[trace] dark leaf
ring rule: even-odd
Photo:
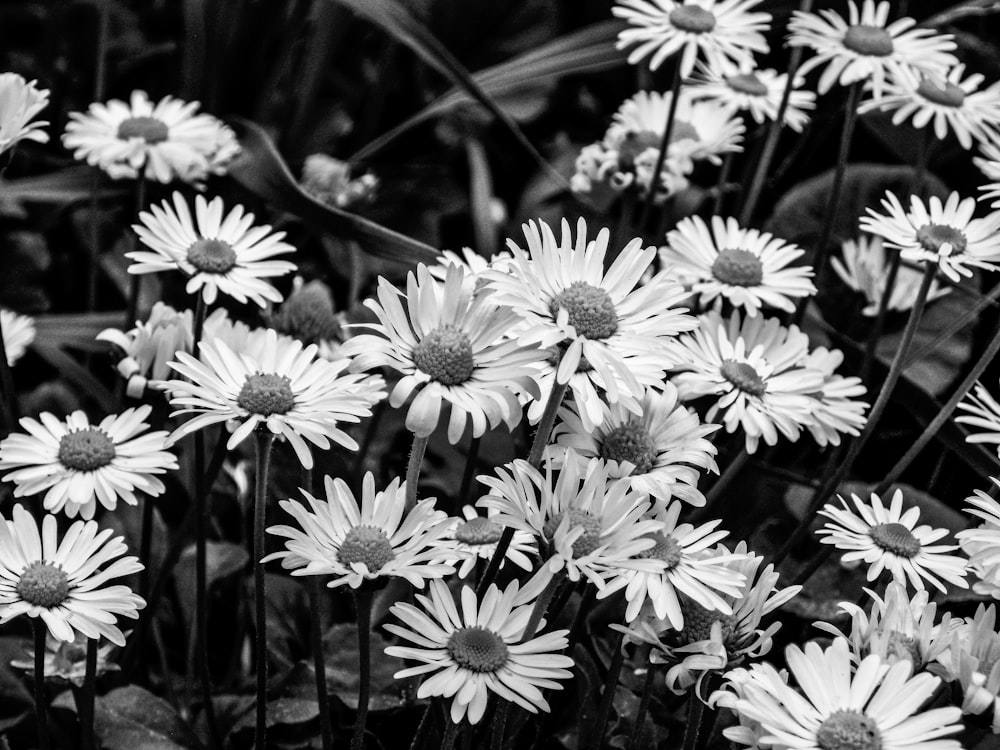
[[[84,367],[71,356],[58,347],[47,343],[35,341],[32,345],[33,350],[79,389],[80,393],[91,398],[107,413],[115,411],[114,399],[111,393]]]
[[[142,688],[132,685],[116,689],[97,699],[95,709],[95,732],[102,746],[108,750],[171,750],[200,748],[201,744],[192,730],[168,703]]]
[[[327,683],[331,694],[336,694],[349,708],[356,709],[359,683],[359,659],[356,624],[342,623],[333,626],[324,636],[324,652],[326,656]],[[371,636],[370,652],[371,656],[371,690],[370,709],[375,710],[385,710],[402,705],[401,682],[394,679],[393,674],[404,667],[401,661],[384,653],[385,647],[389,645],[376,631]]]

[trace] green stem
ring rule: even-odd
[[[628,750],[640,750],[640,742],[646,714],[649,706],[657,673],[657,671],[652,663],[647,663],[647,669],[641,696],[628,746]]]
[[[564,576],[563,571],[552,576],[545,588],[539,596],[534,605],[522,636],[520,640],[523,642],[533,639],[536,633],[552,599]]]
[[[2,319],[0,319],[0,389],[1,403],[6,419],[6,423],[0,423],[0,436],[4,436],[16,427],[19,418],[16,393],[14,387],[11,369],[8,361],[4,339]]]
[[[468,497],[476,471],[477,464],[481,442],[481,437],[473,437],[471,440],[457,500],[456,514],[460,516],[462,507],[468,502]]]
[[[333,750],[333,738],[329,700],[326,681],[325,658],[322,642],[322,628],[320,608],[321,604],[321,578],[317,576],[308,576],[308,585],[310,612],[310,630],[314,662],[315,678],[323,750]]]
[[[87,261],[85,285],[85,311],[89,312],[95,309],[98,272],[99,223],[98,202],[98,193],[100,182],[100,170],[96,168],[91,170],[90,181],[89,210],[90,214],[89,229],[90,234],[87,250]],[[104,99],[106,60],[106,51],[109,27],[110,3],[101,3],[99,9],[94,80],[93,101],[100,102]]]
[[[655,167],[651,175],[650,185],[644,201],[643,208],[638,225],[639,233],[643,234],[649,220],[656,195],[660,186],[660,176],[667,157],[675,122],[682,81],[680,64],[678,63],[675,68],[671,90],[671,99],[666,120]]]
[[[145,600],[149,597],[150,569],[152,565],[151,555],[152,531],[154,516],[154,502],[151,496],[142,494],[142,510],[139,559],[143,566],[139,574],[139,595]]]
[[[130,274],[130,281],[128,297],[126,301],[126,317],[124,323],[125,330],[129,330],[136,325],[142,274]],[[138,220],[138,214],[143,210],[145,203],[146,181],[145,172],[146,166],[145,161],[139,171],[135,185],[135,220]],[[139,247],[139,237],[133,230],[132,235],[131,250],[136,251]]]
[[[460,727],[449,716],[447,719],[446,729],[440,745],[441,750],[452,750]]]
[[[357,712],[350,745],[351,750],[363,750],[366,724],[370,695],[370,642],[371,608],[373,596],[373,592],[364,585],[354,591],[357,619],[359,655],[359,686]]]
[[[692,520],[699,520],[704,517],[717,502],[722,495],[736,479],[749,461],[750,455],[744,445],[739,452],[727,466],[719,478],[711,487],[706,495],[705,505],[695,511],[692,515]]]
[[[406,479],[405,512],[409,512],[415,507],[417,500],[419,476],[429,437],[419,437],[414,434],[406,472]]]
[[[886,286],[880,298],[878,310],[866,343],[860,375],[862,382],[867,382],[869,375],[877,354],[877,346],[882,334],[890,300],[896,283],[901,262],[901,254],[895,250],[886,281]]]
[[[725,197],[725,187],[728,181],[730,172],[731,172],[735,156],[734,152],[728,152],[725,157],[718,177],[716,188],[716,193],[713,208],[713,215],[721,215],[722,210]]]
[[[94,750],[94,710],[96,691],[96,673],[99,639],[89,638],[87,642],[85,669],[84,687],[81,693],[78,707],[78,712],[81,735],[81,750]]]
[[[683,750],[694,750],[698,747],[702,721],[704,714],[705,705],[697,695],[695,690],[691,689],[689,693],[689,702],[687,719],[683,741]]]
[[[255,746],[256,750],[266,750],[266,740],[267,698],[266,694],[267,680],[267,647],[265,571],[262,559],[265,555],[265,540],[267,489],[270,458],[274,435],[267,430],[256,432],[256,490],[254,516],[254,537],[253,541],[254,565],[256,633],[256,729]]]
[[[589,746],[591,750],[600,750],[608,718],[610,713],[624,661],[624,651],[623,647],[624,633],[619,632],[613,647],[612,660],[604,684],[601,701]]]
[[[47,708],[47,701],[45,683],[45,661],[47,628],[42,618],[36,616],[33,620],[34,638],[34,697],[39,746],[39,750],[49,750],[50,743],[48,731]]]

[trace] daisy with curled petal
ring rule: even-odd
[[[934,529],[927,525],[916,526],[921,511],[915,505],[903,512],[903,492],[896,488],[887,509],[879,496],[872,493],[867,503],[852,493],[853,511],[842,497],[838,496],[842,504],[841,509],[828,503],[818,513],[830,519],[819,532],[821,542],[846,551],[842,558],[844,564],[868,564],[867,581],[873,581],[885,570],[889,571],[894,581],[905,585],[908,581],[917,591],[925,588],[924,580],[943,592],[947,591],[940,578],[959,588],[969,588],[965,576],[965,560],[949,553],[957,549],[957,545],[933,545],[949,533],[947,529]]]
[[[59,541],[56,517],[48,513],[44,518],[40,529],[31,514],[20,505],[15,505],[11,521],[0,514],[0,624],[22,615],[41,618],[51,636],[58,640],[72,642],[77,632],[91,639],[103,637],[119,646],[124,646],[125,638],[117,624],[118,615],[135,619],[146,602],[124,585],[106,585],[110,580],[127,576],[142,570],[143,566],[135,556],[124,556],[127,550],[122,537],[111,538],[113,532],[109,529],[101,531],[95,521],[76,521]]]
[[[977,202],[972,198],[961,199],[958,193],[952,192],[944,204],[934,195],[926,204],[917,196],[910,196],[910,209],[908,213],[894,194],[888,191],[881,204],[887,215],[880,214],[870,208],[866,209],[868,215],[860,219],[860,229],[883,237],[885,246],[898,249],[903,259],[918,262],[925,261],[936,264],[945,276],[958,284],[962,276],[973,277],[971,266],[996,271],[1000,262],[1000,211],[978,220],[973,217]]]
[[[175,456],[167,450],[167,431],[146,431],[149,426],[145,421],[151,411],[151,406],[144,405],[105,418],[95,426],[82,411],[75,411],[62,421],[46,411],[37,420],[26,417],[19,422],[27,434],[13,433],[0,443],[0,471],[8,471],[2,479],[16,483],[15,498],[45,492],[44,507],[52,513],[65,512],[68,517],[93,518],[98,503],[109,510],[115,510],[119,498],[130,505],[138,504],[137,491],[153,498],[163,493],[166,487],[157,476],[178,467]]]
[[[956,536],[963,551],[969,556],[968,569],[975,579],[972,588],[975,593],[1000,599],[1000,504],[981,490],[974,490],[975,494],[965,500],[974,507],[964,508],[965,512],[983,521],[979,526],[958,532]],[[1000,479],[989,477],[993,483],[1000,486]]]
[[[946,671],[946,677],[959,682],[963,696],[961,710],[963,714],[975,714],[991,713],[991,728],[994,734],[1000,733],[1000,633],[996,629],[996,607],[992,604],[988,606],[980,603],[973,618],[967,618],[952,632],[950,648],[939,657],[940,666]]]
[[[983,193],[979,200],[1000,199],[1000,145],[984,141],[980,146],[980,156],[972,158],[974,163],[992,183],[984,185],[979,188]],[[1000,208],[1000,200],[996,200],[991,204],[993,208]]]
[[[757,124],[776,120],[787,83],[787,74],[779,74],[775,69],[757,69],[753,62],[744,62],[734,71],[726,71],[702,64],[698,65],[696,74],[684,92],[694,101],[708,100],[718,104],[733,112],[747,112]],[[784,113],[784,124],[796,132],[801,132],[810,119],[808,112],[815,109],[816,93],[800,88],[805,80],[797,76]]]
[[[258,428],[265,429],[289,441],[303,467],[311,468],[314,461],[306,440],[323,450],[329,449],[331,440],[351,450],[357,450],[358,444],[338,426],[341,422],[356,423],[371,414],[371,407],[385,396],[382,377],[344,373],[351,361],[344,359],[331,362],[317,358],[317,348],[314,344],[304,348],[301,342],[268,329],[264,333],[258,356],[235,352],[219,338],[199,343],[200,359],[180,351],[169,365],[183,378],[165,382],[162,387],[171,394],[170,404],[180,408],[171,415],[195,414],[171,434],[172,441],[214,424],[231,421],[238,424],[226,446],[232,450]]]
[[[7,72],[0,74],[0,154],[14,147],[22,140],[28,140],[40,143],[48,143],[49,137],[44,128],[50,124],[44,121],[33,121],[33,119],[48,103],[50,90],[37,88],[36,81],[28,81],[19,74]]]
[[[969,413],[955,417],[955,422],[977,428],[982,431],[966,435],[966,443],[991,443],[997,445],[998,454],[1000,454],[1000,404],[982,383],[977,382],[972,391],[958,404],[958,408]]]
[[[702,304],[725,300],[735,307],[744,308],[749,316],[757,316],[764,305],[791,312],[796,308],[792,299],[810,296],[817,292],[811,280],[813,273],[811,266],[791,265],[804,255],[804,250],[766,232],[741,228],[735,218],[712,217],[710,226],[698,216],[683,218],[666,236],[666,246],[660,250],[661,266],[672,267],[674,272],[700,299]]]
[[[671,378],[684,400],[710,395],[718,398],[706,414],[706,421],[713,422],[720,416],[727,432],[744,431],[747,451],[756,452],[761,437],[767,445],[776,445],[779,433],[793,441],[797,440],[803,427],[811,422],[812,395],[822,389],[824,380],[821,371],[805,368],[801,364],[808,354],[808,336],[795,326],[783,327],[777,319],[760,316],[743,318],[735,311],[727,320],[714,311],[699,318],[699,330],[678,339],[676,350],[682,372]]]
[[[555,374],[558,383],[567,383],[583,361],[599,374],[609,402],[620,401],[619,381],[634,399],[643,398],[643,390],[630,366],[630,360],[641,352],[664,355],[663,368],[670,366],[666,341],[683,331],[691,330],[697,323],[683,308],[672,307],[685,297],[683,289],[665,273],[659,273],[641,286],[637,286],[656,255],[655,247],[642,249],[641,237],[628,242],[605,272],[604,262],[611,233],[605,228],[593,240],[587,241],[586,221],[579,219],[575,241],[568,222],[563,219],[561,240],[557,241],[550,227],[543,222],[530,222],[523,226],[528,244],[527,253],[511,240],[507,243],[514,256],[506,271],[492,269],[483,273],[491,290],[490,301],[513,308],[525,321],[517,334],[522,345],[565,346]]]
[[[931,125],[937,139],[944,140],[950,132],[954,134],[963,148],[970,151],[974,141],[987,142],[993,137],[1000,122],[1000,81],[980,91],[984,76],[974,73],[963,80],[965,64],[958,64],[942,75],[928,74],[915,78],[904,77],[889,80],[884,94],[862,105],[858,110],[859,115],[871,110],[894,111],[892,122],[895,126],[911,118],[914,128],[922,129]]]
[[[874,97],[881,97],[889,80],[914,78],[923,73],[942,75],[958,61],[951,52],[957,47],[951,35],[938,35],[933,29],[913,28],[917,22],[908,16],[888,23],[891,3],[865,0],[859,9],[854,0],[850,0],[848,19],[831,10],[825,9],[815,13],[795,11],[789,25],[788,46],[810,47],[816,54],[799,68],[798,74],[803,76],[814,69],[826,65],[818,84],[818,92],[823,95],[836,83],[845,86],[865,80]]]
[[[519,583],[513,582],[503,592],[491,584],[479,602],[472,587],[463,586],[457,603],[447,585],[439,581],[431,581],[428,596],[417,594],[418,606],[399,602],[389,609],[403,625],[385,624],[385,629],[411,645],[388,646],[384,653],[418,664],[396,672],[396,679],[427,675],[417,690],[418,698],[440,697],[451,699],[450,718],[455,725],[466,718],[473,726],[482,719],[491,693],[532,713],[551,710],[541,690],[562,688],[560,681],[572,677],[573,658],[560,653],[568,646],[567,630],[556,630],[528,639],[523,636],[534,604],[517,604]]]
[[[450,519],[447,531],[436,544],[448,560],[458,563],[458,578],[467,578],[475,569],[478,562],[488,564],[495,554],[505,526],[494,520],[496,512],[480,515],[473,506],[466,505],[462,509],[462,517]],[[531,557],[537,555],[537,548],[532,535],[523,529],[516,529],[500,564],[501,569],[508,560],[521,569],[530,572],[533,567]]]
[[[804,651],[793,645],[786,648],[785,655],[790,672],[801,693],[786,683],[771,665],[762,663],[749,670],[739,698],[732,707],[736,712],[760,723],[765,733],[759,741],[765,746],[785,748],[854,748],[858,750],[959,750],[962,746],[957,740],[941,738],[961,731],[960,709],[950,706],[918,712],[919,708],[933,695],[942,680],[928,673],[912,674],[912,665],[905,660],[889,666],[874,654],[862,660],[853,675],[847,641],[838,637],[826,650],[814,642],[806,643]]]
[[[130,274],[156,273],[178,269],[188,277],[186,292],[193,294],[200,290],[206,305],[214,303],[220,291],[242,303],[250,300],[265,308],[267,301],[281,302],[282,294],[264,279],[280,276],[295,270],[295,263],[274,259],[275,256],[295,252],[294,248],[283,241],[285,232],[272,233],[270,225],[254,226],[254,216],[239,205],[224,215],[223,200],[218,196],[208,203],[202,195],[196,196],[194,218],[182,194],[174,192],[172,206],[166,201],[139,214],[141,224],[132,226],[141,241],[148,249],[126,253],[126,257],[136,262],[127,269]]]
[[[302,489],[307,505],[295,500],[283,500],[278,505],[296,520],[296,526],[270,526],[267,533],[286,538],[285,549],[267,556],[261,562],[281,559],[283,567],[292,571],[292,575],[322,575],[334,577],[326,585],[331,588],[347,585],[355,590],[367,581],[389,577],[401,577],[417,588],[423,588],[425,579],[439,578],[454,572],[454,566],[445,561],[440,547],[435,544],[447,531],[450,521],[443,511],[436,510],[434,497],[419,501],[409,512],[404,512],[405,484],[395,477],[384,490],[376,491],[374,476],[368,471],[363,480],[361,506],[343,479],[325,478],[326,499],[318,499]]]
[[[3,337],[3,344],[8,366],[13,366],[24,354],[35,338],[36,332],[34,321],[31,317],[18,314],[6,309],[0,309],[0,333]]]
[[[619,32],[617,49],[638,45],[629,53],[628,62],[633,65],[648,57],[650,70],[656,70],[669,57],[680,51],[680,76],[689,76],[700,53],[711,68],[728,70],[752,58],[753,52],[766,53],[769,49],[764,33],[768,30],[771,18],[769,13],[749,12],[762,0],[696,0],[692,2],[678,2],[674,0],[619,0],[612,10],[614,15],[627,21],[631,26]]]
[[[808,395],[811,401],[811,419],[805,425],[820,446],[840,445],[842,434],[858,435],[866,423],[865,412],[870,404],[858,399],[867,392],[860,378],[839,376],[835,371],[843,362],[844,357],[842,352],[819,347],[808,354],[800,364],[805,368],[822,372],[824,379],[822,386],[817,392]]]
[[[669,382],[664,384],[662,393],[649,388],[641,402],[641,412],[638,416],[619,404],[598,403],[605,414],[596,428],[588,429],[580,415],[584,408],[576,401],[560,409],[560,420],[553,432],[554,445],[547,449],[552,460],[561,465],[568,449],[573,449],[579,461],[585,463],[598,457],[607,462],[611,478],[626,480],[631,489],[648,494],[664,505],[675,497],[694,506],[703,506],[706,500],[697,487],[701,471],[719,472],[714,459],[718,449],[706,438],[718,429],[718,425],[702,425],[696,414],[678,403],[677,389]]]

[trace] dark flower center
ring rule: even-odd
[[[631,421],[625,424],[620,425],[608,431],[601,441],[600,455],[603,459],[621,462],[628,461],[635,465],[632,474],[647,474],[654,464],[658,455],[655,443],[641,422],[637,421]]]
[[[876,722],[866,715],[854,710],[837,710],[822,722],[816,733],[816,744],[823,750],[881,750],[882,746],[881,736]]]
[[[887,643],[887,653],[901,659],[908,659],[913,665],[914,672],[919,670],[923,665],[917,638],[904,634],[898,631],[892,631],[889,635]]]
[[[733,248],[720,251],[711,268],[712,275],[720,282],[731,285],[745,287],[757,286],[761,283],[763,276],[763,265],[757,256],[750,252],[742,249]]]
[[[109,464],[116,456],[115,444],[107,434],[96,428],[87,428],[65,434],[60,440],[58,454],[58,459],[65,467],[79,471],[93,471]]]
[[[270,323],[279,331],[295,337],[308,344],[339,339],[341,328],[335,315],[332,297],[327,287],[317,280],[304,285],[292,294],[281,307]]]
[[[721,630],[721,642],[726,643],[733,633],[736,620],[734,615],[726,615],[716,610],[707,609],[685,595],[681,595],[679,599],[684,622],[682,633],[682,638],[687,644],[710,639],[713,624],[719,621]]]
[[[756,370],[748,363],[727,359],[720,365],[720,374],[733,385],[740,390],[751,395],[761,397],[766,393],[766,386]]]
[[[18,595],[22,600],[39,607],[52,608],[62,604],[68,597],[70,588],[67,574],[59,566],[43,561],[38,561],[30,564],[24,569],[15,587]]]
[[[727,77],[724,79],[727,85],[733,90],[742,93],[757,97],[767,96],[768,88],[755,73],[747,73]]]
[[[445,385],[457,385],[467,381],[471,376],[475,368],[471,341],[465,332],[449,323],[432,331],[423,338],[413,350],[413,361],[419,369],[433,379]]]
[[[338,550],[338,559],[344,566],[349,567],[357,563],[365,564],[369,572],[375,573],[381,570],[383,566],[395,558],[394,550],[386,534],[382,529],[371,526],[356,526],[346,534]]]
[[[484,673],[495,672],[506,664],[509,656],[507,646],[498,635],[482,627],[477,626],[458,629],[452,633],[447,642],[446,648],[450,656],[459,666],[475,672]]]
[[[117,137],[122,140],[128,140],[134,138],[142,138],[148,145],[166,141],[169,135],[169,131],[167,125],[157,118],[144,116],[125,119],[118,127]]]
[[[964,233],[948,225],[928,224],[917,230],[916,239],[927,252],[940,253],[945,246],[949,246],[944,254],[959,254],[964,253],[967,247],[967,239]]]
[[[550,518],[543,526],[543,533],[546,538],[551,541],[556,531],[562,522],[563,518],[568,514],[569,518],[569,531],[573,531],[577,527],[582,527],[584,531],[578,539],[572,545],[573,558],[581,558],[591,553],[600,546],[601,525],[599,520],[585,510],[571,509],[559,513]]]
[[[891,55],[895,49],[892,37],[884,28],[864,25],[855,25],[849,27],[844,36],[843,43],[846,48],[862,55],[876,57],[885,57]]]
[[[639,553],[640,557],[648,559],[659,559],[666,563],[667,570],[674,568],[681,561],[683,554],[682,547],[674,537],[666,535],[660,532],[656,532],[645,536],[654,540],[654,546]]]
[[[237,400],[238,405],[250,413],[265,416],[276,414],[285,414],[293,408],[295,402],[289,379],[281,375],[266,373],[257,373],[248,376],[238,395]]]
[[[921,545],[908,528],[901,524],[894,522],[879,524],[871,528],[869,535],[873,542],[881,548],[898,556],[912,558],[921,550]]]
[[[498,543],[502,535],[502,526],[484,517],[476,517],[459,524],[454,533],[456,541],[470,545],[486,545]]]
[[[917,89],[917,93],[928,101],[944,106],[955,108],[959,108],[963,105],[966,94],[960,87],[949,82],[945,82],[942,88],[933,82],[925,78],[920,83]]]
[[[716,27],[716,19],[713,13],[696,5],[680,5],[669,13],[669,22],[674,28],[694,34],[700,34],[710,32]]]
[[[569,324],[573,326],[577,334],[591,340],[607,339],[618,330],[618,316],[614,305],[608,293],[603,289],[578,280],[556,295],[550,302],[549,309],[553,318],[557,317],[560,310],[564,309],[568,311]]]
[[[223,274],[228,272],[236,265],[237,255],[233,248],[226,242],[221,240],[203,238],[194,242],[187,251],[187,259],[195,268],[204,273]]]

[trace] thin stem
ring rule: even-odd
[[[0,424],[0,435],[5,435],[17,425],[19,417],[16,393],[14,387],[11,368],[8,362],[3,332],[2,316],[0,316],[0,396],[2,396],[2,406],[6,420],[6,424]]]
[[[490,750],[501,750],[503,744],[503,740],[506,730],[506,726],[510,704],[505,700],[497,706],[494,716],[490,744]]]
[[[256,433],[256,491],[254,515],[254,539],[253,544],[254,562],[256,634],[256,729],[255,746],[256,750],[263,750],[267,747],[265,739],[266,733],[267,704],[266,697],[267,671],[266,598],[264,565],[261,561],[265,555],[265,540],[267,489],[270,458],[274,435],[267,430]]]
[[[624,633],[618,631],[618,636],[615,640],[612,659],[602,692],[602,697],[593,731],[593,735],[589,747],[593,750],[600,750],[607,722],[613,702],[624,661],[624,651],[623,647]]]
[[[652,663],[647,663],[647,669],[640,700],[633,726],[633,730],[630,737],[628,748],[630,750],[640,750],[640,743],[646,715],[652,695],[657,671]]]
[[[100,183],[100,171],[96,168],[91,170],[90,182],[89,209],[90,213],[89,230],[90,234],[87,249],[87,260],[85,286],[85,311],[91,311],[95,308],[98,271],[99,222],[98,203],[98,191]],[[101,102],[104,98],[106,62],[106,51],[109,27],[110,3],[101,3],[98,12],[98,22],[93,97],[92,101]]]
[[[373,592],[367,587],[363,585],[354,591],[354,595],[356,606],[359,654],[359,687],[357,711],[350,746],[351,750],[363,750],[366,722],[370,696],[370,632]]]
[[[925,126],[922,141],[915,168],[915,174],[913,187],[910,191],[918,197],[922,198],[924,194],[925,184],[928,171],[930,154],[933,143],[935,137],[933,128]]]
[[[94,750],[94,708],[96,692],[96,676],[99,639],[90,637],[87,642],[87,649],[86,653],[84,687],[77,707],[81,734],[81,750]]]
[[[417,492],[421,467],[429,439],[428,437],[419,437],[414,434],[406,472],[406,479],[405,512],[412,510],[417,502]]]
[[[422,715],[416,731],[408,750],[420,750],[431,722],[432,715],[435,705],[433,698],[427,705]]]
[[[143,505],[142,510],[140,541],[140,550],[139,559],[143,566],[139,574],[139,594],[145,601],[149,592],[150,571],[151,563],[152,528],[154,519],[154,501],[149,495],[142,494],[142,501]]]
[[[692,519],[696,520],[704,517],[738,476],[749,461],[750,456],[745,445],[727,466],[719,478],[712,486],[706,495],[706,503],[692,515]]]
[[[716,188],[716,193],[713,208],[713,215],[721,215],[725,196],[725,185],[727,184],[734,160],[734,152],[728,152],[725,157],[718,178]]]
[[[124,323],[124,329],[129,330],[136,324],[142,276],[141,274],[130,274],[130,283],[128,297],[126,301],[126,317]],[[145,161],[139,170],[135,185],[135,219],[143,209],[145,204],[146,181],[145,172],[146,166]],[[133,230],[132,237],[132,252],[139,249],[139,237]]]
[[[457,505],[456,512],[460,513],[463,506],[467,503],[469,494],[475,474],[481,442],[481,437],[473,437],[471,440],[457,500]]]
[[[321,731],[323,750],[332,750],[333,744],[333,738],[329,700],[327,689],[325,663],[325,656],[322,643],[321,602],[321,576],[308,576],[308,588],[310,612],[310,631],[314,663],[315,679]],[[306,486],[307,492],[312,488]]]
[[[543,591],[539,596],[534,605],[521,639],[522,642],[532,639],[535,635],[554,595],[564,576],[561,570],[560,573],[553,575]]]
[[[698,747],[702,721],[705,705],[697,695],[696,691],[693,688],[689,693],[689,700],[688,713],[683,742],[683,750],[694,750]]]
[[[352,478],[352,484],[356,484],[360,477],[363,469],[365,460],[379,428],[382,418],[386,411],[387,407],[385,401],[380,401],[373,409],[372,415],[369,420],[351,472]]]
[[[49,740],[47,721],[47,701],[45,683],[45,661],[47,628],[41,617],[34,617],[33,621],[34,635],[34,697],[39,746],[39,750],[48,750],[50,745]]]
[[[452,750],[458,733],[460,728],[459,724],[456,724],[449,716],[447,719],[445,732],[440,745],[440,750]]]
[[[867,382],[872,367],[874,363],[877,351],[877,346],[882,334],[890,300],[896,283],[901,262],[901,255],[898,251],[894,251],[886,281],[886,286],[880,298],[878,310],[866,343],[860,375],[861,382]]]
[[[671,99],[664,128],[656,163],[650,179],[650,184],[644,202],[638,226],[639,233],[642,234],[649,220],[659,186],[661,172],[666,161],[676,118],[676,114],[682,82],[681,67],[678,63],[675,68],[671,90]]]

